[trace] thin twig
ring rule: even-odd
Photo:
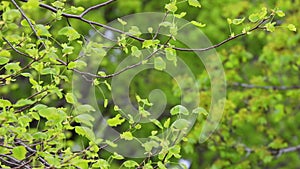
[[[256,88],[270,90],[287,90],[300,89],[300,86],[277,86],[265,85],[267,86],[259,85],[250,84],[242,83],[238,83],[236,82],[229,85],[229,86],[244,87],[242,88],[254,89]]]
[[[30,20],[26,15],[24,12],[15,1],[16,0],[11,0],[11,1],[17,9],[18,9],[22,16],[27,22],[32,30],[35,34],[36,37],[40,40],[41,38],[38,34],[36,30]],[[46,47],[46,46],[42,40],[41,42],[44,47]]]
[[[90,7],[81,13],[79,16],[82,17],[88,13],[89,12],[96,9],[100,8],[109,4],[117,0],[109,0],[105,2],[104,3],[98,4],[94,6]]]
[[[11,42],[10,42],[4,37],[1,38],[16,52],[21,55],[22,55],[31,59],[35,59],[34,58],[27,54],[20,51],[11,44]]]

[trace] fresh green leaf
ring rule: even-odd
[[[160,57],[155,57],[154,62],[154,68],[158,70],[162,70],[166,69],[166,64],[164,60]]]
[[[207,25],[196,21],[191,21],[192,24],[196,26],[201,28],[206,26]]]
[[[12,156],[18,160],[22,160],[25,159],[27,151],[25,147],[23,146],[17,146],[13,148],[12,151]]]
[[[117,114],[115,117],[107,120],[108,125],[114,127],[122,124],[125,120],[126,119],[122,118],[120,114]]]
[[[201,8],[201,5],[198,0],[188,0],[188,4],[191,6],[197,7]]]
[[[95,135],[94,133],[90,128],[81,126],[76,126],[75,128],[75,132],[80,135],[85,137],[91,141],[93,141],[94,143],[95,139]]]
[[[67,36],[69,41],[72,41],[77,39],[80,38],[80,34],[72,27],[68,26],[66,27],[65,27],[61,29],[58,31],[58,35],[63,35]]]
[[[132,140],[133,138],[133,136],[131,132],[129,131],[125,131],[127,132],[122,132],[124,133],[120,134],[120,138],[126,140]]]
[[[291,31],[297,32],[296,31],[296,27],[292,24],[290,24],[286,27]]]

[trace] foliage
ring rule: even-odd
[[[0,2],[1,19],[0,24],[0,91],[1,95],[0,102],[0,162],[1,168],[121,168],[275,168],[296,168],[299,164],[300,135],[298,131],[300,122],[299,109],[300,86],[299,81],[299,46],[298,19],[300,15],[298,8],[300,1],[283,1],[253,2],[232,0],[210,1],[187,0],[183,1],[102,0],[49,1],[27,0],[18,1],[12,0]],[[218,127],[205,143],[200,143],[198,138],[209,115],[212,95],[210,78],[203,65],[195,53],[209,51],[216,48],[220,56],[225,70],[227,85],[227,93],[223,118]],[[120,105],[115,104],[111,94],[114,90],[121,93],[118,88],[114,88],[112,78],[132,70],[137,72],[140,65],[153,64],[154,71],[143,71],[132,80],[129,93],[130,100],[138,111],[137,115],[128,114]],[[163,73],[170,65],[179,66],[182,59],[189,67],[196,78],[196,85],[188,76],[179,76],[180,81],[187,91],[194,85],[199,86],[201,102],[192,109],[187,109],[180,101],[184,92],[179,88],[176,80]],[[187,48],[175,38],[180,32],[180,23],[174,22],[182,18],[190,21],[187,25],[193,25],[204,32],[214,45],[201,48],[201,44],[194,44],[195,48]],[[165,12],[166,18],[158,25],[148,28],[148,34],[142,33],[139,25],[128,26],[128,22],[120,17],[129,14],[148,11]],[[80,85],[88,84],[95,88],[96,106],[85,102],[85,96],[72,89],[75,80]],[[128,141],[141,143],[137,149],[145,154],[145,158],[136,158],[128,157],[110,149],[125,148]],[[163,90],[168,101],[162,115],[158,118],[151,110],[160,111],[154,107],[163,102],[163,97],[151,97],[151,90],[159,87]],[[118,69],[119,63],[128,56],[140,61],[123,69]],[[108,138],[102,136],[106,127],[114,128],[120,133],[118,137]],[[104,41],[107,32],[118,33],[115,41]],[[93,67],[102,59],[96,73],[82,71],[82,69]],[[100,35],[99,42],[88,41],[96,34]],[[119,26],[113,27],[107,23],[116,19]],[[169,36],[159,36],[160,31],[166,29]],[[103,116],[100,123],[96,113],[99,109]],[[82,52],[91,59],[86,61],[81,60]],[[181,160],[188,160],[192,166],[186,166]],[[184,38],[194,41],[193,34]],[[74,74],[80,75],[82,81],[78,80]],[[161,52],[165,52],[165,56],[156,56]],[[189,102],[191,98],[185,97],[184,102]],[[104,127],[100,125],[102,121],[108,124]],[[139,139],[148,137],[146,143]],[[196,120],[195,124],[191,124],[190,119]],[[95,124],[100,124],[96,129]]]

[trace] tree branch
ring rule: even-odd
[[[24,12],[18,5],[15,1],[16,0],[11,0],[11,1],[17,9],[18,9],[22,16],[27,22],[37,38],[40,40],[41,38],[38,34],[36,30],[30,20],[26,15]],[[41,42],[44,47],[46,47],[46,46],[43,42],[42,40]]]
[[[94,6],[90,7],[81,13],[79,16],[82,17],[88,13],[89,12],[96,9],[100,8],[109,4],[118,0],[109,0],[103,3],[99,4],[98,4]]]
[[[260,21],[257,25],[246,32],[238,34],[234,36],[232,36],[215,45],[210,46],[210,47],[194,49],[185,48],[175,47],[171,47],[174,49],[180,51],[205,51],[213,49],[218,47],[232,40],[245,35],[248,33],[252,32],[260,28],[260,26],[264,24],[270,17],[269,17]],[[106,29],[122,34],[124,34],[129,37],[133,39],[137,40],[141,42],[144,42],[146,39],[141,38],[130,34],[121,30],[111,27],[107,25],[103,24],[93,21],[84,18],[80,15],[76,15],[64,13],[62,13],[62,16],[68,18],[72,18],[80,20],[86,23],[94,25],[99,26]],[[39,6],[46,9],[51,11],[57,13],[58,10],[50,5],[40,3]],[[158,45],[161,46],[162,46],[162,44]],[[163,46],[167,46],[166,44]]]
[[[300,89],[300,86],[272,86],[268,85],[268,86],[257,85],[242,83],[233,82],[235,83],[230,84],[230,86],[242,87],[244,88],[253,89],[257,88],[261,89],[274,90],[287,90]]]

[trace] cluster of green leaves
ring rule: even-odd
[[[298,107],[299,90],[284,91],[273,89],[250,89],[233,86],[229,87],[224,118],[219,128],[205,144],[199,144],[198,139],[208,113],[204,109],[209,109],[211,96],[209,79],[200,60],[197,64],[192,52],[188,54],[175,50],[173,46],[178,44],[174,38],[178,32],[175,18],[186,18],[194,25],[201,29],[216,43],[240,33],[250,34],[254,25],[267,21],[259,28],[270,32],[261,32],[256,35],[249,35],[246,41],[233,41],[232,47],[225,46],[219,50],[224,64],[228,83],[233,84],[234,82],[273,86],[296,86],[299,82],[299,36],[294,25],[299,17],[296,6],[286,1],[281,1],[263,4],[258,9],[256,4],[232,0],[208,2],[195,0],[181,1],[174,0],[166,4],[160,1],[147,2],[144,6],[140,0],[127,1],[123,0],[117,1],[112,9],[104,7],[89,13],[85,18],[104,23],[132,12],[151,11],[167,11],[174,18],[173,22],[163,21],[159,26],[168,29],[170,43],[162,44],[164,36],[159,38],[153,28],[147,29],[151,37],[143,36],[137,26],[131,26],[129,30],[118,36],[115,48],[120,49],[125,53],[117,54],[105,49],[113,44],[100,39],[96,42],[89,42],[85,40],[90,30],[94,30],[94,26],[79,19],[66,18],[64,14],[80,15],[83,11],[100,2],[86,0],[70,2],[63,0],[43,2],[52,6],[55,12],[39,7],[42,2],[34,0],[26,2],[1,1],[0,9],[2,13],[0,23],[0,91],[1,95],[0,102],[0,162],[1,168],[18,167],[51,168],[146,168],[187,168],[184,164],[178,162],[181,157],[192,162],[191,168],[207,167],[218,168],[252,168],[258,166],[275,167],[285,165],[288,169],[299,165],[296,154],[285,154],[276,159],[276,152],[285,147],[299,145],[299,135],[297,131],[300,118],[297,113]],[[110,81],[102,78],[113,72],[117,65],[128,53],[139,59],[145,59],[143,49],[152,52],[163,51],[166,58],[155,56],[153,64],[156,71],[144,75],[152,82],[149,86],[145,86],[144,78],[136,78],[132,87],[138,94],[134,92],[131,97],[136,103],[139,113],[135,116],[124,113],[122,109],[112,103]],[[177,65],[177,57],[182,57],[189,65],[198,79],[201,89],[201,106],[191,111],[180,105],[181,92],[171,79],[163,74],[157,74],[164,70],[168,62]],[[92,60],[101,60],[101,70],[90,79],[85,79],[99,90],[97,98],[102,104],[97,108],[79,101],[84,96],[76,96],[72,91],[72,73],[80,73],[80,68],[94,67],[97,63]],[[158,85],[162,86],[169,99],[165,114],[159,119],[151,119],[149,124],[140,123],[140,119],[151,117],[147,109],[154,106],[146,97],[151,89]],[[104,147],[118,147],[118,139],[127,141],[138,140],[143,137],[149,137],[149,141],[142,143],[143,150],[148,157],[144,159],[131,159],[114,152],[105,152]],[[102,111],[108,125],[120,130],[120,136],[113,140],[97,138],[93,126],[97,119],[92,115],[98,108]],[[189,134],[187,131],[191,124],[186,118],[197,115],[197,122]],[[91,59],[86,62],[80,60],[80,49]],[[193,85],[188,77],[183,76],[186,86]],[[131,36],[147,39],[134,42]],[[127,22],[118,18],[119,23],[125,27]],[[112,61],[115,54],[118,61]],[[141,60],[144,65],[148,60]],[[269,10],[262,6],[270,6]],[[276,34],[268,33],[276,30]],[[183,142],[179,142],[179,138],[183,138]],[[193,37],[186,37],[192,41]]]

